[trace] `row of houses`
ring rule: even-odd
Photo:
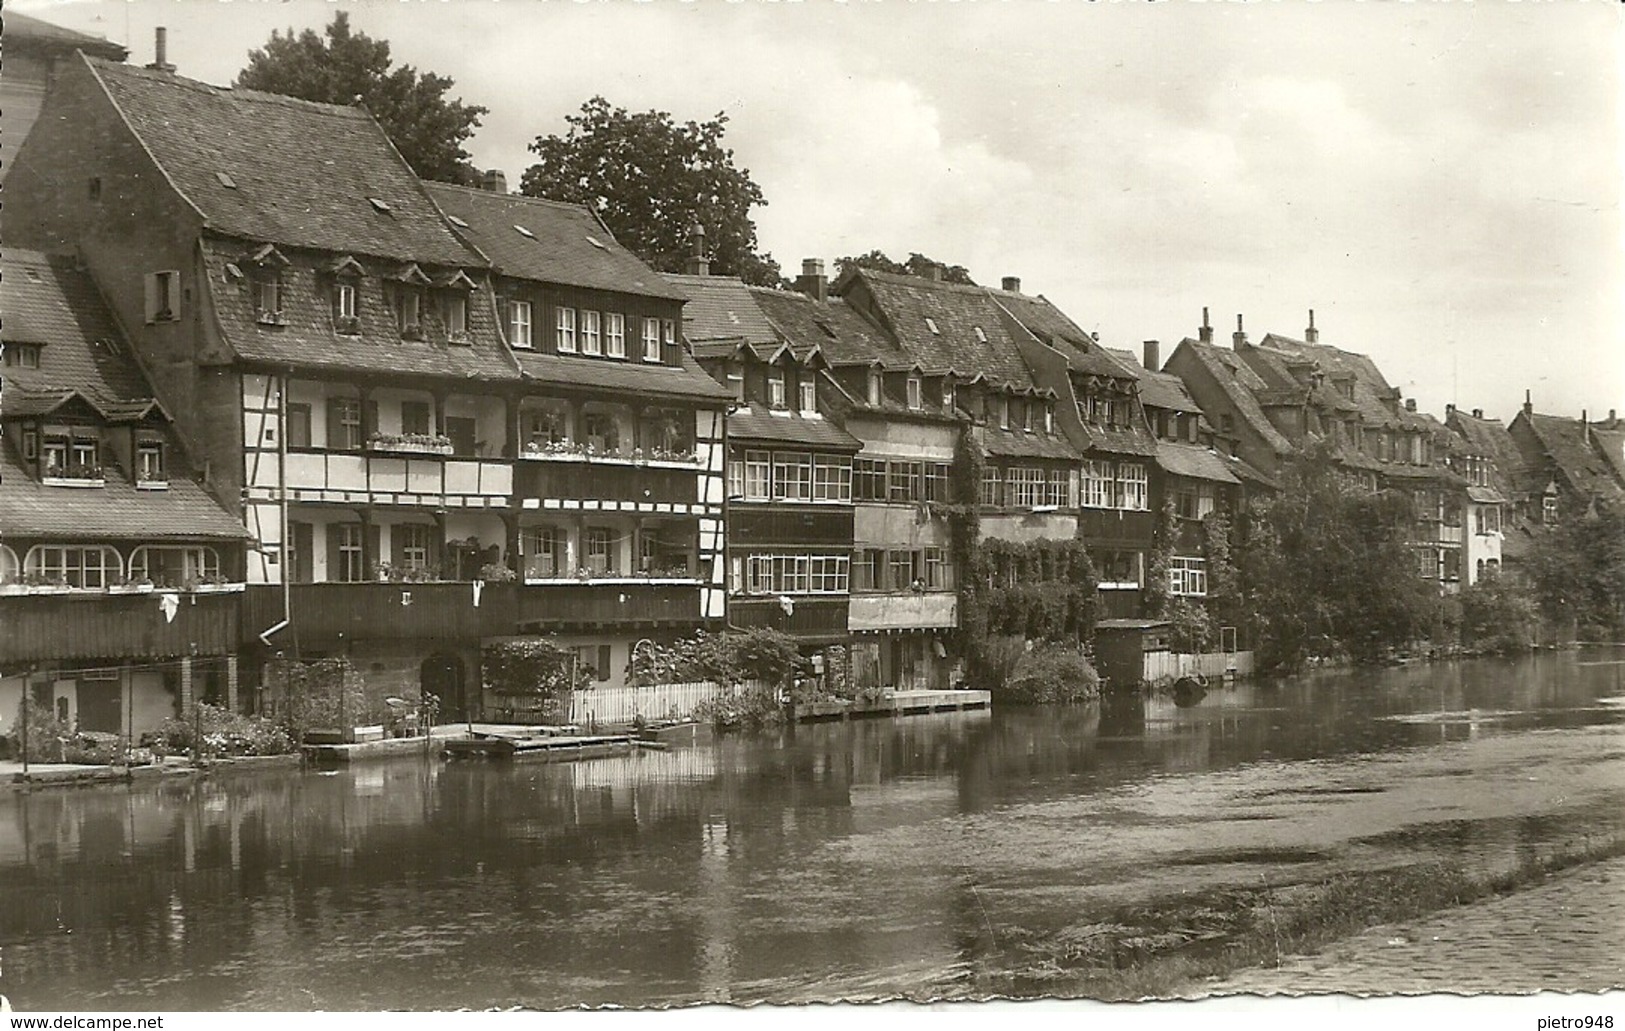
[[[495,174],[485,190],[419,182],[367,113],[187,80],[162,61],[141,69],[52,36],[58,48],[32,130],[5,170],[4,391],[0,396],[0,718],[10,721],[24,690],[83,728],[138,733],[198,699],[247,710],[260,705],[268,662],[346,656],[381,694],[435,694],[446,716],[497,715],[515,704],[481,687],[482,646],[545,633],[575,650],[600,684],[621,684],[637,648],[704,630],[773,626],[864,687],[946,687],[955,680],[960,577],[951,514],[974,507],[983,540],[1084,540],[1098,575],[1101,615],[1142,616],[1157,547],[1166,550],[1167,593],[1199,600],[1208,592],[1202,520],[1277,487],[1283,462],[1322,442],[1353,477],[1416,496],[1418,570],[1448,590],[1488,574],[1513,553],[1512,523],[1545,522],[1625,489],[1623,424],[1519,413],[1510,425],[1452,409],[1443,424],[1401,398],[1369,358],[1320,343],[1317,329],[1249,342],[1239,317],[1230,347],[1217,345],[1207,319],[1163,361],[1156,340],[1137,354],[1111,349],[1013,277],[994,289],[851,268],[833,281],[810,259],[791,289],[763,289],[710,273],[701,231],[684,274],[660,275],[637,260],[586,209],[508,194]]]

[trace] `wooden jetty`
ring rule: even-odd
[[[551,762],[564,762],[592,758],[623,756],[629,754],[636,745],[631,735],[555,735],[521,736],[502,734],[478,736],[445,742],[444,754],[449,758],[473,758]]]
[[[863,702],[840,700],[828,700],[791,706],[791,719],[798,722],[906,715],[989,708],[991,701],[990,692],[984,690],[891,691],[875,700]]]

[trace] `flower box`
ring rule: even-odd
[[[138,479],[135,484],[136,489],[141,490],[167,490],[170,485],[168,479]]]
[[[42,478],[42,483],[47,486],[79,488],[100,488],[105,487],[105,479],[99,474],[95,476],[65,476],[47,475]]]
[[[368,439],[368,449],[374,451],[444,455],[452,455],[453,446],[449,439],[438,435],[405,434],[401,435],[391,435],[377,434]]]

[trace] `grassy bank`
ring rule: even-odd
[[[1175,997],[1203,992],[1203,981],[1249,967],[1278,965],[1283,957],[1315,952],[1332,942],[1377,925],[1413,920],[1439,910],[1501,895],[1538,883],[1557,871],[1625,854],[1625,837],[1583,843],[1523,860],[1516,868],[1492,875],[1475,874],[1449,863],[1432,863],[1344,873],[1320,880],[1186,895],[1148,905],[1127,907],[1098,922],[1073,925],[1053,934],[1000,934],[996,953],[981,957],[975,993],[1016,997],[1063,996],[1118,1000]]]

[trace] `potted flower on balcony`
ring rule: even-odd
[[[517,576],[514,570],[505,565],[498,563],[486,563],[479,569],[479,580],[488,583],[507,583],[516,580]]]
[[[0,583],[0,596],[24,595],[30,592],[28,585],[15,577]]]
[[[36,572],[27,572],[21,577],[21,581],[28,589],[27,593],[34,595],[61,594],[66,593],[71,589],[65,577]]]

